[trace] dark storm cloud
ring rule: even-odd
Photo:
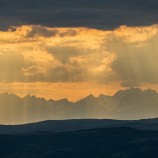
[[[155,23],[157,23],[158,19],[158,0],[0,0],[0,20],[1,26],[0,24],[1,29],[6,29],[11,25],[34,24],[49,26],[54,27],[65,27],[63,26],[70,27],[79,26],[92,27],[102,29],[109,29],[118,27],[120,25],[149,25]]]

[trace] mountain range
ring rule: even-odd
[[[111,119],[128,120],[132,120],[148,118],[153,118],[158,117],[158,93],[154,90],[149,89],[147,90],[142,90],[138,88],[131,88],[126,90],[121,90],[116,93],[113,96],[109,96],[102,94],[97,97],[90,95],[76,102],[71,102],[66,99],[57,100],[57,101],[51,99],[47,100],[43,98],[37,98],[36,96],[32,96],[28,95],[22,98],[19,97],[13,94],[5,93],[0,93],[0,124],[22,124],[41,121],[46,120],[54,120],[77,119]]]

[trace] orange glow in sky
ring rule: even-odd
[[[158,64],[157,60],[158,56],[158,25],[155,25],[143,27],[133,27],[121,26],[114,30],[100,30],[85,28],[52,28],[36,25],[23,25],[23,26],[12,28],[7,31],[0,31],[0,92],[9,92],[24,96],[28,94],[34,95],[48,99],[56,99],[67,98],[73,101],[78,100],[90,94],[94,94],[96,96],[103,93],[109,95],[113,94],[120,89],[125,89],[132,86],[144,88],[158,89],[158,69],[157,71]]]

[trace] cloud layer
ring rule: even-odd
[[[123,87],[140,86],[150,84],[158,84],[158,64],[157,60],[158,56],[158,48],[157,44],[158,40],[158,26],[154,25],[143,27],[132,27],[122,26],[117,29],[109,31],[105,30],[100,30],[85,28],[55,28],[45,27],[38,25],[25,25],[18,27],[13,27],[6,31],[0,31],[0,83],[48,83],[46,84],[54,83],[74,83],[88,83],[102,85],[108,85],[110,84],[115,85],[119,84]]]
[[[43,25],[51,27],[90,27],[102,29],[112,29],[117,27],[121,25],[139,26],[145,25],[149,25],[157,23],[158,15],[158,1],[156,0],[113,0],[79,0],[81,1],[75,0],[44,0],[46,1],[40,0],[0,0],[0,19],[1,27],[0,25],[1,30],[4,30],[10,26],[16,25]]]

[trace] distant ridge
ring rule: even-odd
[[[26,123],[37,122],[45,120],[53,120],[76,119],[109,119],[128,120],[132,120],[148,118],[154,118],[158,117],[158,93],[155,91],[150,89],[146,90],[142,90],[138,88],[131,88],[126,90],[121,90],[116,93],[112,96],[107,96],[102,94],[97,97],[90,95],[80,100],[75,102],[71,102],[66,99],[56,100],[56,101],[51,99],[47,100],[43,98],[37,98],[36,96],[32,96],[28,95],[22,98],[19,97],[13,94],[5,93],[0,93],[0,124],[22,124]]]
[[[141,130],[151,130],[158,131],[158,118],[154,118],[152,119],[132,120],[121,120],[101,119],[83,119],[63,120],[50,120],[39,122],[27,124],[17,125],[0,125],[0,135],[3,134],[15,135],[24,134],[31,134],[54,133],[76,131],[89,129],[106,128],[114,128],[127,127],[136,129]]]

